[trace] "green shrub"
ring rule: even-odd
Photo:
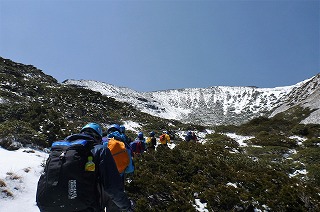
[[[298,124],[313,111],[311,109],[296,106],[284,112],[277,114],[273,118],[261,117],[255,118],[244,124],[240,125],[236,132],[242,135],[256,135],[262,131],[264,131],[272,134],[291,135],[293,133],[296,135],[300,135],[311,134],[310,129],[303,129],[303,127]],[[310,127],[311,128],[317,128],[318,125]],[[315,129],[311,131],[315,134]]]
[[[320,138],[311,138],[313,139],[309,139],[303,142],[303,145],[306,147],[312,147],[319,148],[320,144]]]
[[[305,194],[305,198],[313,199],[317,195],[312,193],[306,189],[310,189],[299,184],[299,179],[295,178],[290,178],[288,172],[288,167],[270,160],[260,159],[256,160],[243,153],[231,153],[222,145],[211,142],[203,144],[182,142],[173,149],[166,148],[158,149],[154,152],[148,152],[135,159],[136,169],[135,173],[130,177],[130,183],[126,183],[127,191],[132,198],[137,200],[137,211],[195,211],[192,205],[195,199],[194,194],[197,193],[202,202],[206,202],[208,211],[230,211],[239,208],[245,209],[253,206],[263,211],[267,205],[271,211],[308,211],[308,208],[316,207],[318,203],[314,202],[307,207],[305,203],[307,201],[302,201],[301,194]],[[277,147],[282,151],[286,147]]]
[[[255,138],[250,139],[248,143],[255,144],[253,145],[270,146],[279,146],[291,148],[297,147],[297,142],[294,140],[287,137],[283,135],[272,134],[268,132],[264,131],[261,131],[261,132],[257,134]]]
[[[308,125],[300,124],[296,124],[291,130],[292,134],[301,136],[311,138],[316,138],[320,137],[320,125],[314,124],[306,124]]]
[[[295,160],[300,161],[303,163],[308,164],[320,164],[320,148],[304,148],[306,149],[302,149],[295,155],[293,157]]]
[[[206,138],[207,142],[212,143],[214,143],[216,145],[221,145],[225,147],[234,148],[238,148],[239,146],[239,144],[234,140],[226,135],[218,133],[213,133],[215,134],[210,134],[206,135]]]
[[[232,125],[218,125],[220,126],[215,126],[214,129],[215,132],[220,133],[226,133],[230,132],[228,133],[236,132],[238,128],[238,126]]]
[[[1,144],[4,148],[11,149],[15,149],[20,147],[15,145],[17,144],[16,143],[20,144],[23,146],[27,145],[36,146],[43,146],[47,144],[43,143],[45,140],[45,136],[42,134],[34,130],[29,123],[21,121],[7,121],[0,124],[0,136],[2,139]]]
[[[315,164],[311,164],[307,165],[307,169],[308,171],[307,175],[309,178],[311,184],[312,182],[314,186],[315,185],[319,187],[320,187],[320,164],[314,163]]]

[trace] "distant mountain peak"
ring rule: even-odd
[[[124,87],[119,87],[109,84],[101,82],[89,80],[67,80],[62,84],[71,84],[87,88],[98,92],[109,97],[112,97],[119,101],[128,103],[142,111],[158,117],[178,120],[186,122],[208,125],[231,124],[241,124],[255,117],[274,115],[295,104],[302,106],[310,107],[314,109],[320,108],[319,98],[314,98],[320,95],[319,86],[320,76],[319,74],[311,78],[303,81],[291,86],[287,86],[271,88],[260,88],[253,86],[234,87],[230,86],[214,86],[206,88],[194,88],[174,89],[150,92],[140,92]],[[318,119],[310,118],[314,122],[319,123]],[[313,101],[307,101],[308,99]]]

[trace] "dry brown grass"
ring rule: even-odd
[[[1,179],[0,180],[0,187],[6,187],[6,183]]]
[[[7,189],[0,189],[1,193],[5,195],[5,197],[13,197],[13,193]]]
[[[8,172],[5,174],[7,174],[10,180],[20,180],[22,177],[12,172]]]

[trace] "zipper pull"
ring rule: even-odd
[[[61,161],[65,156],[65,152],[61,152],[60,156],[59,157]]]

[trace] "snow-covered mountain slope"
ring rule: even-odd
[[[43,169],[41,165],[47,158],[47,153],[40,151],[35,150],[28,148],[22,148],[18,150],[13,151],[9,151],[4,149],[0,146],[0,161],[2,161],[0,169],[0,180],[1,184],[0,189],[0,212],[16,212],[20,211],[33,212],[40,211],[36,205],[36,198],[35,200],[37,186],[37,182]]]
[[[282,100],[283,104],[276,109],[275,109],[271,115],[272,116],[276,115],[276,114],[287,110],[292,107],[297,105],[314,110],[307,118],[302,121],[303,124],[313,123],[318,124],[320,123],[320,109],[319,111],[320,105],[320,74],[319,74],[308,80],[305,80],[301,85],[294,88],[292,90],[286,97],[286,98]]]
[[[151,95],[153,93],[139,92],[135,91],[131,89],[123,87],[119,87],[109,84],[101,82],[88,80],[67,80],[62,84],[69,84],[76,85],[99,92],[104,95],[115,98],[116,100],[129,103],[136,107],[142,111],[153,115],[169,119],[175,119],[179,120],[183,118],[183,115],[190,113],[190,109],[181,108],[168,104],[162,98],[156,98]]]
[[[271,110],[277,104],[279,99],[290,91],[291,87],[286,87],[270,89],[257,88],[253,87],[236,87],[216,86],[218,87],[202,88],[195,88],[176,90],[161,91],[149,93],[153,98],[158,100],[162,99],[164,105],[169,105],[175,107],[187,109],[190,110],[188,114],[183,115],[181,121],[205,124],[238,124],[243,122],[254,116],[259,116]]]
[[[142,111],[163,118],[180,120],[181,121],[208,125],[227,124],[240,124],[258,116],[274,114],[283,111],[296,104],[314,109],[320,108],[320,104],[317,98],[320,94],[318,86],[320,76],[318,75],[291,86],[271,88],[241,87],[218,86],[206,88],[191,88],[150,92],[138,92],[128,88],[116,86],[101,82],[86,80],[67,80],[62,83],[76,85],[90,89],[101,93],[107,96],[112,97],[119,101],[130,103]],[[307,123],[319,122],[310,116],[306,122]],[[272,113],[275,108],[277,109]]]

